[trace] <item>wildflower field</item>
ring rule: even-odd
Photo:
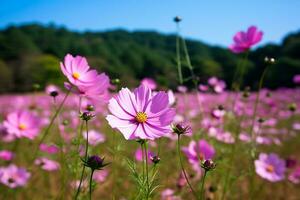
[[[300,74],[294,74],[290,81],[292,88],[280,87],[271,90],[265,87],[264,81],[272,67],[276,67],[277,59],[265,54],[261,73],[256,76],[256,88],[247,87],[243,83],[248,56],[252,54],[251,48],[260,42],[265,35],[256,25],[233,35],[233,44],[229,46],[229,52],[240,57],[231,85],[214,75],[204,79],[195,71],[189,55],[189,47],[182,36],[178,32],[175,42],[176,46],[174,70],[176,74],[176,87],[172,89],[158,84],[153,78],[145,77],[133,88],[128,88],[125,83],[116,78],[111,78],[105,70],[101,71],[90,65],[85,55],[76,55],[65,52],[65,57],[55,66],[64,78],[65,83],[60,85],[48,84],[44,89],[35,83],[33,92],[22,94],[5,94],[0,96],[0,199],[103,199],[130,200],[135,199],[190,200],[273,199],[296,200],[300,199]],[[178,27],[182,18],[177,17],[173,19]]]

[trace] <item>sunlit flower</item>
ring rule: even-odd
[[[278,155],[273,153],[269,154],[261,153],[258,160],[255,160],[255,163],[256,173],[263,178],[271,182],[275,182],[283,180],[285,177],[285,173],[286,169],[285,162],[284,160],[279,158]]]
[[[108,170],[104,169],[102,170],[98,170],[94,172],[93,176],[93,180],[99,183],[101,183],[105,181],[108,175]]]
[[[296,84],[300,84],[300,74],[296,74],[298,75],[294,75],[293,80],[294,83]]]
[[[60,62],[61,69],[64,75],[67,77],[71,84],[76,86],[83,85],[89,85],[93,83],[96,79],[98,74],[96,70],[90,70],[90,68],[85,57],[79,56],[73,57],[72,55],[68,54],[67,54],[64,59],[64,63]]]
[[[111,113],[106,118],[112,128],[116,128],[123,134],[126,139],[150,139],[152,140],[163,136],[170,132],[170,125],[175,115],[174,110],[169,107],[169,103],[168,96],[165,92],[158,92],[156,95],[152,96],[151,89],[143,85],[141,85],[132,92],[125,88],[121,89],[121,90],[116,97],[111,99],[108,106]]]
[[[90,145],[95,146],[100,143],[103,143],[105,140],[105,135],[102,134],[94,130],[90,130],[88,133],[88,140],[89,138],[88,142]],[[86,140],[87,139],[87,135],[85,131],[83,134],[83,136]]]
[[[9,161],[13,159],[15,155],[13,152],[6,150],[1,150],[0,153],[0,159],[7,161]]]
[[[59,152],[59,147],[56,147],[58,146],[51,144],[53,145],[49,145],[42,143],[39,147],[40,151],[45,152],[49,154],[55,154]]]
[[[152,90],[155,90],[157,88],[157,84],[156,83],[153,79],[149,78],[144,78],[141,82],[142,85],[144,85]]]
[[[6,128],[8,133],[13,135],[18,138],[23,137],[29,138],[30,139],[34,139],[38,134],[40,130],[40,121],[36,116],[31,113],[27,111],[18,111],[8,114],[8,115],[6,119],[3,123],[4,127]]]
[[[72,84],[71,84],[67,82],[64,83],[65,88],[72,91],[73,93],[78,95],[82,97],[85,97],[91,100],[97,100],[106,101],[108,97],[108,88],[110,87],[110,83],[109,78],[105,73],[100,73],[102,74],[97,75],[93,82],[88,83],[90,84],[84,85],[77,85],[77,87],[72,87]]]
[[[260,42],[263,36],[263,32],[258,30],[257,27],[253,26],[252,26],[248,28],[247,32],[241,31],[235,34],[234,38],[233,36],[234,43],[228,48],[234,53],[241,53],[246,51],[259,42]]]
[[[0,178],[0,182],[5,185],[11,188],[21,187],[26,185],[27,182],[30,177],[30,173],[25,170],[27,169],[22,168],[18,168],[18,167],[12,164],[6,167],[1,167],[0,170],[0,174],[1,174]]]
[[[166,189],[162,191],[161,194],[161,200],[180,200],[181,198],[175,195],[175,194],[174,190],[170,189]]]
[[[48,171],[55,171],[59,169],[60,168],[60,164],[57,162],[44,157],[40,157],[42,158],[39,158],[35,160],[35,164],[41,167],[43,170]]]

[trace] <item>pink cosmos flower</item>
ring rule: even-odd
[[[94,130],[90,130],[88,133],[89,138],[88,143],[93,146],[95,146],[100,143],[103,143],[105,140],[105,136],[102,134]],[[83,136],[86,140],[87,138],[86,131],[85,133],[84,131]]]
[[[161,200],[180,200],[181,198],[177,196],[175,196],[175,194],[174,190],[168,188],[168,189],[163,190],[161,193]]]
[[[186,86],[181,85],[177,87],[178,92],[185,93],[186,93],[188,89],[187,88]]]
[[[176,98],[172,90],[168,90],[167,94],[168,94],[169,101],[169,105],[171,106],[175,104],[176,100]]]
[[[186,156],[187,156],[188,160],[192,165],[194,170],[198,172],[200,172],[200,166],[201,162],[205,160],[211,159],[213,158],[215,154],[215,150],[213,146],[212,146],[204,140],[201,140],[197,142],[196,141],[192,141],[190,142],[188,147],[183,147],[182,149]]]
[[[23,137],[29,138],[30,139],[34,139],[38,134],[40,130],[40,121],[36,116],[31,113],[27,111],[18,111],[8,114],[8,115],[6,119],[3,123],[4,127],[6,128],[8,133],[13,135],[18,138]]]
[[[42,158],[39,158],[35,160],[35,164],[40,166],[43,170],[50,171],[55,171],[59,169],[60,168],[60,164],[57,162],[44,157],[40,157]]]
[[[105,169],[101,170],[97,170],[95,171],[93,176],[93,180],[99,183],[101,183],[105,181],[107,176],[108,176],[108,171]]]
[[[165,92],[159,91],[156,95],[152,96],[151,89],[143,85],[141,85],[132,92],[127,88],[122,88],[116,97],[112,98],[109,102],[108,108],[111,113],[112,114],[105,117],[112,128],[116,128],[124,135],[125,139],[134,139],[138,138],[143,139],[148,139],[152,140],[163,136],[170,132],[170,125],[175,115],[174,110],[169,107],[169,103],[168,96]]]
[[[300,166],[299,166],[293,170],[288,177],[288,180],[295,184],[299,184],[300,182]]]
[[[149,78],[144,78],[141,82],[142,85],[144,85],[152,90],[155,90],[157,88],[157,84],[156,83],[153,79]]]
[[[203,84],[199,84],[198,89],[203,92],[205,92],[209,90],[209,87],[208,86]]]
[[[285,177],[285,173],[286,169],[285,162],[284,160],[279,158],[277,154],[272,153],[270,154],[260,153],[259,158],[258,160],[255,160],[255,163],[256,173],[263,178],[269,181],[274,182],[280,181],[284,179]]]
[[[235,34],[233,38],[234,42],[229,48],[233,53],[241,53],[246,51],[259,42],[260,42],[263,36],[263,32],[258,30],[257,27],[253,26],[250,26],[247,31],[248,32],[241,31]]]
[[[300,84],[300,74],[298,74],[293,77],[293,82],[296,84]]]
[[[45,88],[45,92],[49,95],[51,95],[52,92],[59,92],[60,90],[57,86],[53,85],[49,85]]]
[[[9,161],[13,159],[15,155],[13,152],[7,150],[3,150],[1,151],[0,152],[0,159],[7,161]]]
[[[59,152],[59,147],[58,147],[55,145],[49,145],[42,143],[39,147],[40,151],[45,152],[49,154],[55,154]]]
[[[1,174],[0,178],[0,182],[5,185],[11,188],[21,187],[26,185],[27,182],[30,177],[30,173],[26,171],[27,170],[23,168],[19,168],[13,164],[10,165],[6,167],[1,167],[0,170],[0,174]]]
[[[110,82],[109,77],[104,73],[102,73],[96,76],[98,77],[92,82],[87,85],[79,85],[75,88],[73,88],[71,84],[67,82],[64,83],[65,88],[69,90],[71,89],[72,92],[82,97],[85,97],[93,101],[98,100],[102,100],[106,101],[108,97],[108,89],[110,86]]]
[[[97,78],[98,74],[96,70],[90,70],[90,68],[85,57],[79,56],[74,57],[70,54],[67,54],[64,59],[64,63],[60,62],[61,69],[64,75],[67,77],[71,84],[76,86],[83,85],[91,85]]]
[[[11,142],[15,140],[16,139],[15,135],[9,134],[3,124],[0,124],[0,139],[4,142]]]

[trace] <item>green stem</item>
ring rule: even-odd
[[[94,170],[91,171],[91,172],[89,184],[89,200],[93,199],[92,198],[92,181]]]
[[[204,175],[202,179],[201,187],[200,194],[200,200],[206,199],[205,198],[205,194],[204,190],[205,180],[207,173],[207,172],[205,169]]]
[[[181,155],[180,146],[181,146],[180,143],[180,134],[178,134],[177,147],[177,151],[179,158],[181,170],[187,183],[195,198],[198,199],[197,194],[190,183],[190,182],[187,175],[183,165],[183,163]]]
[[[255,102],[254,106],[254,110],[252,119],[252,123],[250,131],[250,135],[252,139],[252,144],[254,141],[254,135],[253,131],[255,123],[256,113],[257,115],[257,109],[260,98],[260,91],[263,85],[263,82],[268,69],[268,66],[266,66],[266,68],[264,70],[259,82],[259,87],[257,93]]]
[[[198,80],[197,79],[194,72],[193,67],[191,63],[190,57],[188,51],[185,39],[183,38],[182,37],[183,48],[185,55],[188,67],[190,71],[193,83],[195,87],[196,91],[197,91]]]
[[[83,180],[85,169],[85,165],[83,165],[81,176],[79,185],[77,189],[76,196],[75,194],[75,199],[77,199],[80,192],[80,190]],[[87,162],[88,148],[88,121],[86,121],[86,137],[87,135],[86,143],[86,147],[84,161]]]
[[[148,147],[147,142],[144,143],[145,147],[145,156],[146,160],[145,158],[146,162],[145,161],[146,165],[146,175],[147,189],[147,196],[146,194],[147,199],[149,198],[149,194],[150,190],[149,185],[149,177],[148,162]]]
[[[63,100],[59,106],[55,113],[51,119],[51,120],[48,126],[45,130],[41,139],[39,142],[37,147],[33,155],[34,155],[33,157],[33,161],[34,161],[37,155],[39,147],[44,141],[50,130],[50,129],[52,126],[54,122],[61,110],[65,102],[71,91],[72,87],[71,87],[66,94]]]
[[[255,121],[257,113],[257,108],[259,103],[260,97],[260,91],[263,85],[263,82],[268,69],[268,65],[267,65],[264,70],[260,79],[258,89],[254,106],[254,110],[252,118],[252,123],[250,131],[251,141],[251,151],[250,176],[250,199],[253,199],[254,183],[254,162],[256,154],[255,135],[253,131],[254,129]]]
[[[143,143],[141,143],[142,157],[142,163],[143,163],[142,168],[142,172],[143,182],[145,179],[145,158],[144,147]]]
[[[176,23],[177,32],[176,43],[176,52],[177,64],[178,72],[179,82],[181,86],[183,83],[182,70],[181,65],[180,50],[180,42],[179,27],[179,23]]]
[[[248,50],[245,54],[244,59],[240,62],[239,62],[233,78],[233,81],[231,87],[232,90],[235,91],[235,96],[232,102],[232,110],[234,110],[236,102],[236,101],[238,98],[239,93],[238,92],[240,88],[240,85],[242,85],[242,80],[244,75],[245,67],[246,64],[248,59],[249,52]],[[236,84],[236,88],[234,88],[235,82]],[[238,81],[234,82],[236,78],[237,80]]]

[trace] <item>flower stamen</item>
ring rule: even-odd
[[[79,80],[80,74],[76,72],[75,71],[72,75],[73,78],[77,80],[78,78]]]
[[[270,173],[274,172],[274,166],[272,165],[267,165],[266,170],[266,171]]]
[[[27,127],[24,123],[20,123],[22,124],[19,124],[18,128],[21,130],[25,130]]]
[[[137,113],[135,118],[137,122],[142,123],[146,122],[147,120],[147,114],[144,112],[139,112]]]

